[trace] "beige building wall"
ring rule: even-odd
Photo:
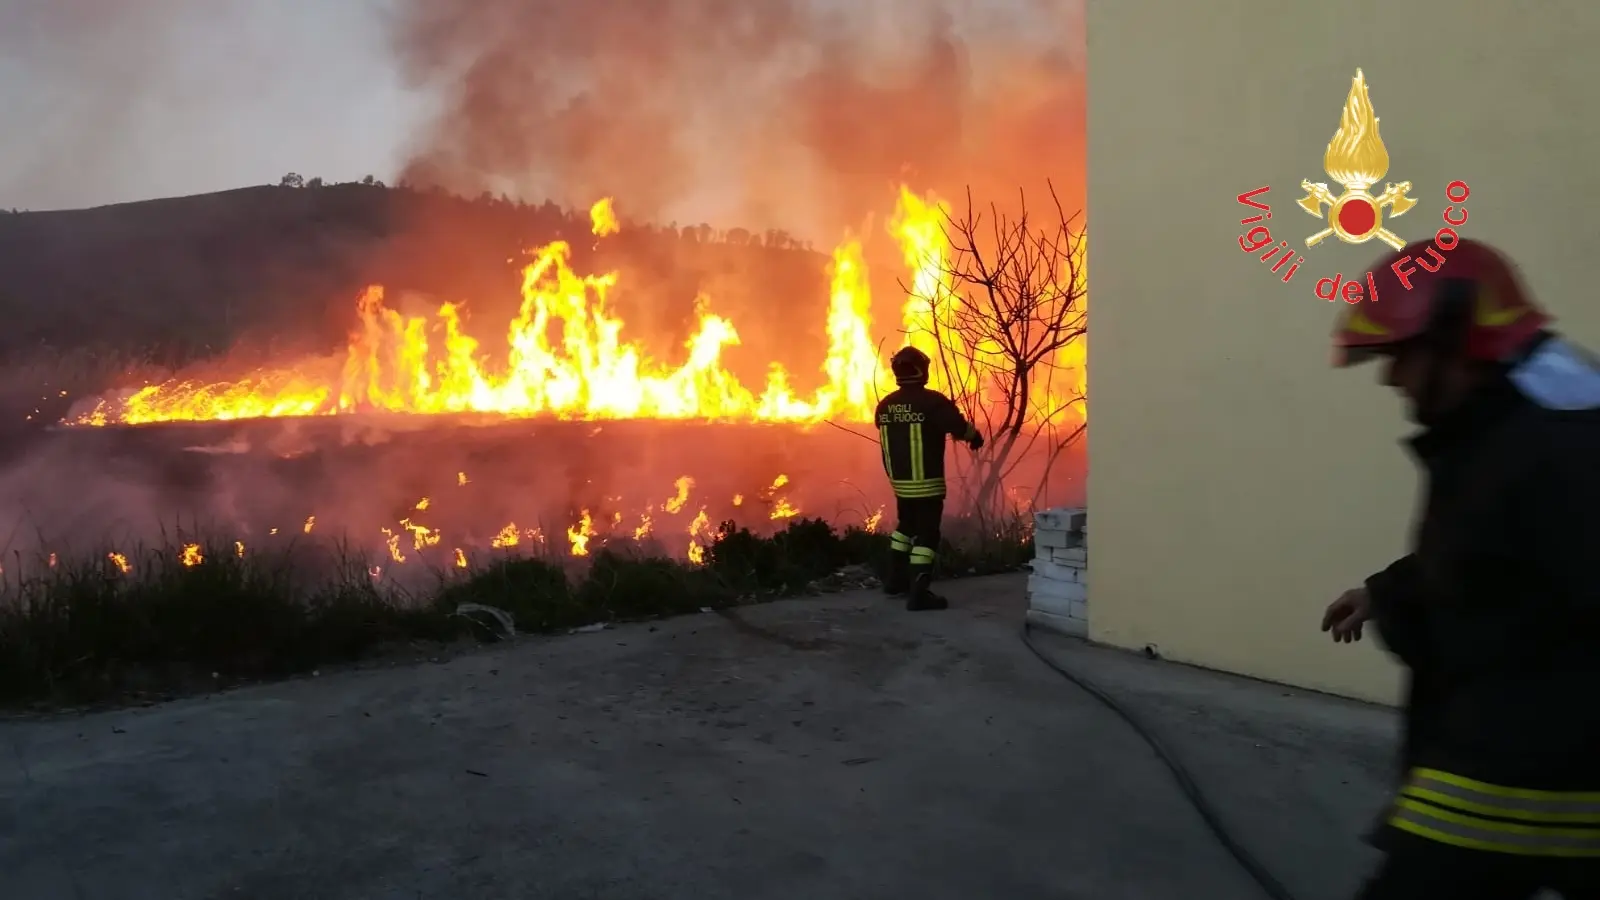
[[[1296,206],[1301,179],[1329,182],[1321,164],[1357,67],[1363,68],[1391,159],[1387,181],[1411,180],[1419,204],[1391,225],[1407,241],[1440,228],[1448,181],[1470,184],[1468,235],[1498,244],[1520,263],[1535,295],[1559,316],[1558,326],[1590,347],[1600,343],[1600,225],[1595,218],[1600,188],[1600,57],[1591,52],[1600,33],[1600,3],[1553,0],[1533,5],[1411,0],[1325,2],[1088,0],[1088,204],[1093,301],[1089,379],[1092,402],[1089,491],[1094,528],[1089,603],[1091,637],[1114,645],[1156,648],[1168,658],[1368,699],[1395,700],[1399,674],[1373,642],[1334,647],[1317,629],[1324,605],[1402,552],[1417,486],[1414,467],[1395,442],[1407,432],[1400,402],[1377,384],[1374,367],[1340,371],[1329,368],[1329,334],[1337,307],[1312,295],[1318,277],[1360,273],[1385,247],[1327,242],[1307,251],[1303,239],[1323,226]],[[1237,244],[1245,213],[1235,195],[1268,184],[1272,231],[1306,256],[1291,284],[1284,284]]]

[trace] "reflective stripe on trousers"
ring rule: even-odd
[[[1575,792],[1532,790],[1492,784],[1429,768],[1413,768],[1409,774],[1387,822],[1393,827],[1434,841],[1470,849],[1528,856],[1569,857],[1600,857],[1600,792]]]
[[[927,498],[944,497],[947,492],[946,480],[942,478],[924,479],[890,480],[891,488],[897,497],[908,498]]]

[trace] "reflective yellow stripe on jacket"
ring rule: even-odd
[[[908,427],[911,473],[911,479],[894,479],[890,456],[887,426],[880,426],[880,442],[883,454],[885,471],[890,475],[891,488],[896,496],[908,498],[943,497],[946,493],[946,483],[944,478],[926,478],[925,449],[922,423],[911,423]]]
[[[1438,842],[1475,850],[1530,856],[1569,857],[1600,857],[1600,792],[1574,792],[1531,790],[1491,784],[1429,768],[1416,768],[1410,771],[1388,821],[1393,827]]]

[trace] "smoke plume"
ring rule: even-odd
[[[1070,195],[1077,195],[1082,168],[1082,0],[888,0],[856,4],[809,0],[655,0],[649,3],[564,0],[400,0],[391,25],[403,76],[442,95],[439,114],[418,137],[404,179],[462,192],[505,191],[577,205],[608,194],[636,218],[691,222],[713,217],[748,225],[809,231],[858,224],[865,210],[884,209],[892,183],[905,177],[919,188],[1009,194],[1051,177]]]

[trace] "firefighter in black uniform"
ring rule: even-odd
[[[908,593],[907,610],[917,611],[945,609],[948,601],[929,590],[938,551],[946,486],[944,464],[946,435],[969,444],[975,451],[983,446],[983,438],[950,398],[926,387],[932,362],[925,353],[908,345],[894,355],[890,365],[899,388],[879,401],[875,414],[885,469],[897,500],[897,527],[891,538],[889,565],[883,588],[890,595]]]
[[[1358,641],[1368,620],[1408,673],[1400,784],[1372,840],[1387,856],[1359,896],[1365,900],[1526,900],[1549,888],[1570,900],[1600,899],[1600,372],[1590,356],[1546,329],[1549,318],[1531,303],[1508,260],[1482,244],[1462,239],[1436,265],[1426,244],[1411,245],[1373,265],[1378,296],[1344,308],[1335,337],[1341,365],[1377,356],[1385,362],[1384,382],[1402,392],[1423,432],[1408,441],[1427,483],[1410,553],[1334,601],[1321,626],[1340,642]]]

